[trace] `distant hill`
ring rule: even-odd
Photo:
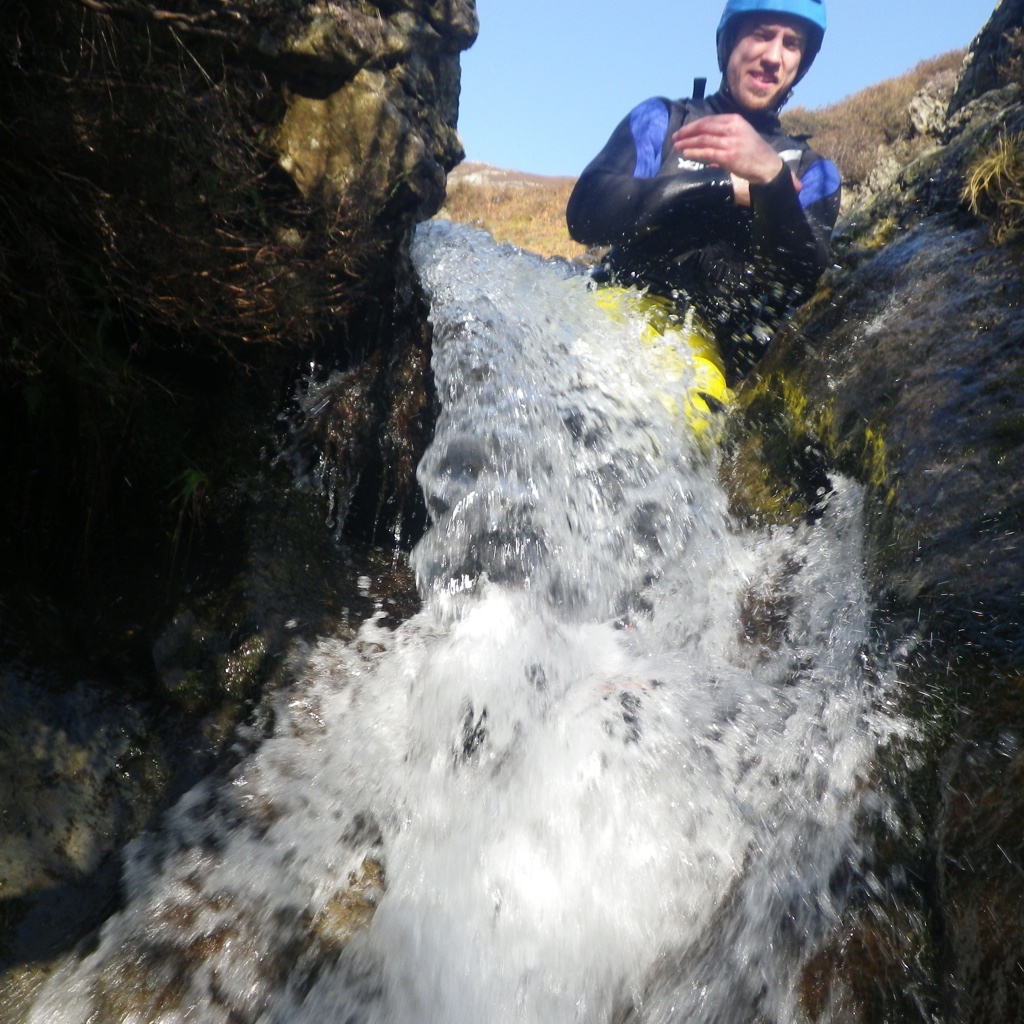
[[[565,205],[576,179],[572,177],[548,177],[512,170],[500,169],[484,163],[463,162],[449,174],[447,197],[442,215],[487,229],[499,242],[508,242],[544,256],[578,257],[587,252],[586,248],[569,239],[564,218]]]
[[[551,187],[567,183],[570,188],[576,179],[572,176],[552,177],[514,170],[498,168],[486,163],[467,161],[463,161],[448,176],[449,186],[463,184],[494,187],[511,186],[530,186]]]
[[[935,135],[950,98],[966,51],[959,49],[921,63],[903,75],[869,87],[836,104],[814,110],[798,107],[783,113],[783,123],[790,133],[810,136],[815,149],[837,162],[844,180],[844,208],[856,202],[881,179],[886,178],[936,142]],[[550,177],[465,161],[448,174],[448,195],[442,215],[487,229],[499,242],[509,242],[544,256],[587,257],[588,249],[570,240],[564,221],[565,205],[576,178]]]

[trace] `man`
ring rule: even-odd
[[[732,380],[750,370],[782,318],[811,292],[827,263],[829,238],[839,209],[841,184],[837,167],[782,131],[777,113],[815,58],[825,31],[824,0],[728,0],[717,32],[718,62],[724,77],[719,91],[711,97],[672,101],[657,97],[639,105],[621,122],[602,151],[582,172],[565,211],[571,236],[583,244],[612,245],[596,277],[624,284],[635,284],[675,300],[680,309],[692,306],[716,335]]]

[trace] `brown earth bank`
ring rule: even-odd
[[[462,162],[449,174],[447,192],[442,214],[456,221],[475,225],[489,231],[497,241],[510,243],[544,256],[580,257],[587,254],[587,248],[569,238],[565,222],[565,207],[575,182],[573,177],[549,177],[502,169],[475,162]]]

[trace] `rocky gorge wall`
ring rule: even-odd
[[[821,1014],[833,999],[847,1021],[939,1019],[954,1022],[1012,1021],[1024,1018],[1024,846],[1024,809],[1018,780],[1024,765],[1024,491],[1024,394],[1022,234],[1014,212],[1024,197],[1024,108],[1017,33],[1024,27],[1024,3],[1002,0],[973,45],[928,150],[845,211],[833,241],[834,264],[816,294],[774,341],[765,358],[741,389],[724,468],[738,514],[769,520],[811,514],[831,472],[851,473],[868,487],[869,574],[878,600],[878,637],[909,637],[906,695],[922,725],[921,746],[890,766],[887,784],[905,795],[905,848],[882,852],[863,904],[807,977],[807,1008]]]
[[[116,895],[119,848],[158,808],[210,767],[293,645],[371,611],[355,578],[391,567],[390,556],[337,543],[407,545],[424,521],[414,467],[433,427],[428,328],[405,252],[411,227],[441,207],[447,171],[463,156],[458,134],[459,56],[478,32],[473,0],[314,0],[142,3],[131,0],[6,0],[0,7],[0,574],[0,820],[0,964],[42,961],[99,921]],[[397,581],[394,605],[413,600],[409,581]],[[15,984],[0,985],[2,1017]]]
[[[417,514],[401,423],[423,412],[425,396],[410,398],[398,381],[426,376],[412,305],[401,252],[410,226],[440,208],[447,172],[463,155],[456,130],[460,51],[472,43],[478,27],[473,2],[343,3],[180,3],[169,11],[152,4],[67,0],[43,6],[9,0],[5,5],[0,96],[4,135],[3,284],[4,431],[10,439],[4,512],[14,531],[34,530],[65,562],[87,563],[107,524],[161,516],[165,490],[184,473],[216,485],[222,474],[212,454],[226,395],[244,399],[244,382],[267,389],[273,406],[291,367],[315,362],[350,373],[348,420],[333,443],[349,446],[349,476],[373,476],[352,499],[400,533]],[[384,482],[369,466],[403,466]],[[356,514],[355,531],[373,534],[373,523]]]

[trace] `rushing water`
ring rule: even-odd
[[[800,1021],[799,972],[838,920],[848,880],[869,870],[868,836],[889,818],[885,797],[869,783],[878,748],[907,727],[889,708],[894,673],[872,651],[861,567],[861,494],[841,478],[816,522],[768,531],[741,530],[730,520],[713,457],[671,413],[660,361],[637,320],[604,312],[585,280],[465,229],[439,222],[420,229],[413,254],[433,306],[435,374],[444,411],[419,473],[434,525],[413,554],[424,609],[393,631],[371,619],[352,643],[326,637],[296,660],[296,683],[278,698],[276,731],[226,779],[209,779],[183,799],[159,830],[136,841],[126,858],[126,903],[93,944],[54,975],[32,1009],[33,1024],[95,1021],[452,1024],[644,1021]]]

